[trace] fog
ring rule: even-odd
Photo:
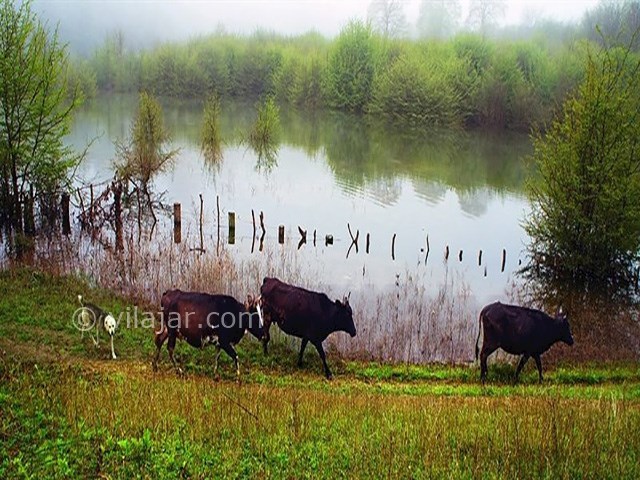
[[[106,35],[116,30],[122,30],[130,47],[150,46],[163,41],[184,39],[221,30],[231,33],[249,34],[261,29],[291,35],[316,31],[328,37],[334,37],[351,18],[365,20],[371,1],[355,0],[234,0],[163,0],[159,1],[107,0],[34,0],[33,9],[53,26],[58,25],[61,38],[70,44],[71,50],[80,53],[88,53],[105,39]],[[557,1],[512,0],[504,2],[504,14],[496,21],[499,26],[517,25],[521,23],[530,24],[537,20],[547,19],[563,22],[578,21],[587,9],[597,5],[597,0]],[[420,8],[421,0],[406,0],[401,2],[409,28],[408,34],[413,33]],[[463,25],[469,9],[469,0],[462,0],[459,21]]]

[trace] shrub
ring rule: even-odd
[[[374,67],[375,57],[371,28],[359,21],[353,21],[342,30],[330,53],[326,79],[328,100],[333,107],[361,113],[368,103],[371,95],[372,85],[375,71]]]
[[[627,50],[604,49],[587,57],[586,75],[576,94],[564,103],[562,115],[551,126],[546,135],[536,135],[533,158],[539,174],[528,183],[533,215],[525,222],[525,228],[531,239],[532,266],[544,276],[572,281],[586,287],[608,285],[628,286],[633,266],[638,261],[640,248],[640,124],[640,59]]]

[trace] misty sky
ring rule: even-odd
[[[120,29],[138,42],[152,44],[159,41],[181,39],[213,31],[222,24],[227,32],[251,33],[260,28],[276,31],[285,34],[297,34],[315,30],[327,36],[335,36],[351,18],[366,19],[369,0],[156,0],[35,0],[33,4],[35,10],[54,23],[59,22],[62,36],[77,49],[101,42],[107,33]],[[533,18],[547,18],[559,21],[579,20],[585,10],[597,4],[598,0],[507,0],[507,10],[501,24],[530,23]],[[406,16],[410,24],[415,24],[421,0],[405,0],[404,4]],[[463,19],[468,9],[468,0],[462,0]]]

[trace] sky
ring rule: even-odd
[[[76,47],[102,41],[107,34],[119,29],[141,39],[146,43],[187,38],[215,31],[220,25],[224,25],[225,31],[233,33],[252,33],[258,28],[293,35],[314,30],[328,37],[336,36],[343,26],[351,19],[365,19],[371,0],[150,0],[34,0],[34,9],[55,24],[59,22],[61,33],[72,43],[76,43]],[[586,10],[596,5],[599,0],[506,0],[507,9],[501,25],[513,25],[536,18],[547,18],[559,21],[578,21]],[[421,0],[403,0],[404,10],[410,24],[414,24],[417,17]],[[462,15],[465,19],[469,1],[462,0]]]

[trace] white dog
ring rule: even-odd
[[[95,326],[96,332],[96,336],[92,338],[94,345],[98,346],[99,338],[99,332],[102,327],[109,335],[111,340],[111,351],[113,360],[117,358],[114,349],[113,339],[117,326],[117,321],[111,314],[106,312],[96,305],[83,301],[82,295],[78,295],[78,299],[82,308],[79,315],[80,328],[82,331],[81,339],[86,331],[91,331]]]

